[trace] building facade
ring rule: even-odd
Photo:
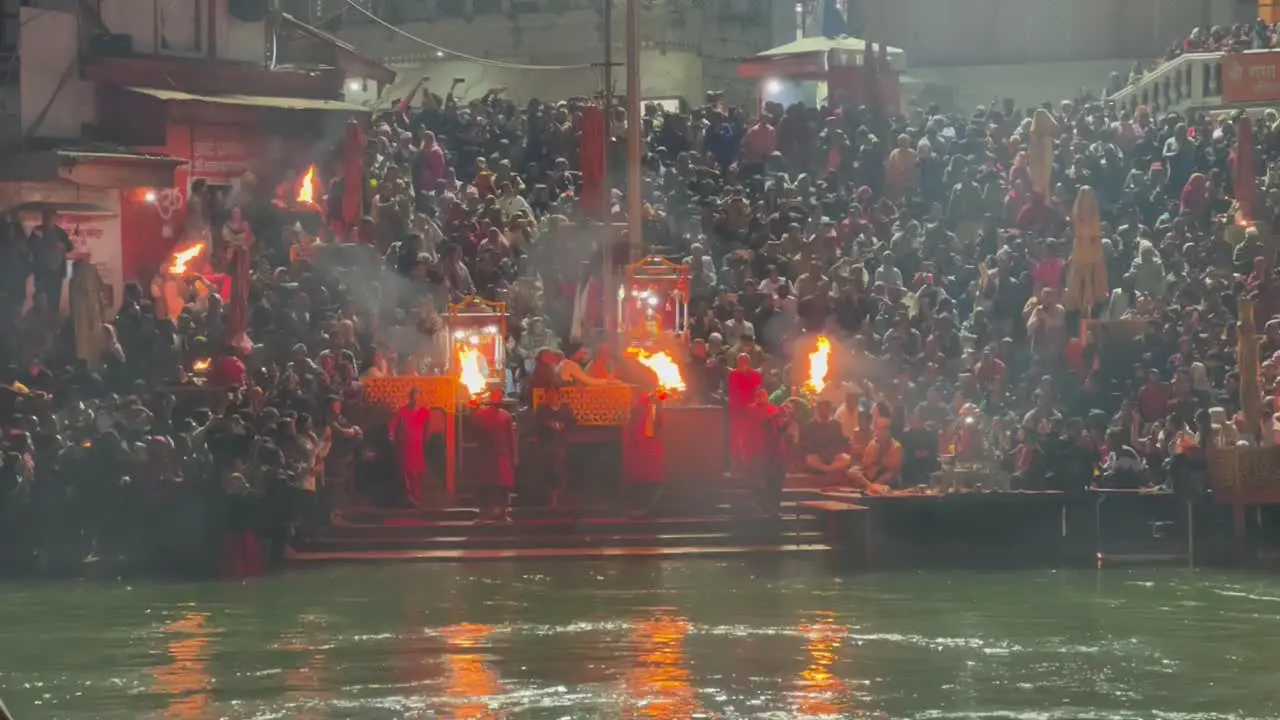
[[[910,69],[907,90],[922,102],[938,101],[958,109],[1009,97],[1022,105],[1102,90],[1111,72],[1127,73],[1134,61],[1153,62],[1195,27],[1236,22],[1259,14],[1258,0],[861,0],[857,10],[865,38],[903,49]],[[591,95],[603,89],[604,0],[359,0],[360,5],[392,26],[453,51],[515,65],[577,65],[578,69],[550,71],[477,64],[413,41],[349,8],[346,0],[280,0],[291,12],[302,13],[314,24],[333,23],[341,38],[399,70],[404,90],[424,74],[437,92],[462,77],[459,95],[468,99],[500,86],[515,100]],[[735,66],[744,58],[795,39],[810,19],[821,15],[824,0],[642,0],[641,95],[647,98],[678,98],[697,103],[707,90],[724,90],[732,101],[751,102],[753,87],[735,77]],[[624,0],[613,0],[613,63],[622,62]],[[350,95],[354,101],[375,102],[371,92]],[[621,65],[615,73],[616,89],[624,91]],[[843,10],[849,0],[836,0]]]
[[[464,79],[457,92],[463,99],[478,97],[496,87],[505,87],[507,96],[521,103],[533,98],[551,99],[594,95],[604,90],[605,12],[602,0],[366,0],[361,4],[379,18],[405,32],[460,53],[514,65],[579,66],[573,69],[541,70],[480,64],[417,43],[346,7],[346,0],[298,0],[295,10],[310,10],[313,23],[341,22],[334,34],[398,71],[404,88],[426,74],[431,89],[443,93],[454,78]],[[794,0],[643,0],[641,14],[641,96],[647,99],[678,99],[698,103],[706,91],[719,90],[740,101],[750,100],[751,88],[735,76],[739,60],[795,38]],[[615,0],[611,26],[614,89],[625,93],[624,0]],[[368,92],[349,96],[352,100],[373,101]]]
[[[347,119],[367,116],[367,110],[341,101],[344,88],[353,80],[376,86],[394,81],[394,73],[362,59],[342,43],[291,18],[273,15],[268,0],[39,0],[6,1],[2,37],[13,44],[10,69],[3,77],[4,121],[0,126],[0,211],[15,214],[28,226],[38,222],[41,210],[53,210],[76,244],[76,257],[94,262],[118,304],[125,281],[149,279],[181,237],[190,185],[197,178],[232,193],[251,171],[277,171],[341,137]]]

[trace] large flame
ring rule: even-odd
[[[487,379],[483,371],[482,357],[478,349],[469,347],[464,347],[459,349],[460,382],[467,388],[472,397],[478,397],[484,392],[487,386]]]
[[[684,391],[686,387],[679,366],[667,352],[659,352],[651,354],[640,348],[632,348],[626,351],[640,363],[654,372],[657,377],[660,389],[668,391]]]
[[[193,362],[193,371],[197,373],[205,373],[211,368],[211,358],[200,358]]]
[[[297,202],[303,204],[315,204],[315,181],[316,169],[313,163],[308,169],[307,172],[300,182],[296,198]]]
[[[824,336],[818,336],[817,341],[817,346],[815,351],[809,354],[809,371],[805,386],[812,393],[821,393],[825,388],[830,369],[831,342]]]
[[[178,275],[184,275],[187,271],[188,264],[199,256],[203,250],[203,243],[198,241],[185,248],[174,253],[174,258],[168,270],[171,274]]]

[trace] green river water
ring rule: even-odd
[[[360,718],[999,718],[1278,718],[1280,708],[1280,579],[1254,574],[1169,569],[1141,570],[840,574],[809,558],[753,560],[638,560],[386,565],[316,569],[243,584],[39,583],[0,586],[0,693],[17,720],[52,718],[301,719]]]

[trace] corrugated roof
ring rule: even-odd
[[[365,107],[341,101],[305,98],[238,95],[198,95],[179,91],[154,88],[128,87],[128,90],[171,102],[201,102],[282,109],[339,111],[354,112],[369,112]]]

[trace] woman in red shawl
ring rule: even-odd
[[[1201,173],[1195,173],[1190,176],[1181,193],[1181,215],[1201,225],[1207,224],[1209,208],[1209,189],[1206,176]]]
[[[1019,151],[1014,157],[1008,172],[1007,177],[1008,184],[1012,187],[1016,187],[1020,181],[1024,184],[1023,187],[1028,191],[1032,186],[1032,179],[1025,151]]]
[[[1009,225],[1016,225],[1021,213],[1030,203],[1030,181],[1019,178],[1012,183],[1006,197],[1004,207],[1006,220]]]
[[[1020,231],[1040,237],[1044,237],[1051,233],[1054,225],[1059,219],[1057,212],[1049,206],[1044,195],[1038,191],[1031,190],[1029,203],[1018,213],[1017,226]]]
[[[473,411],[471,415],[471,425],[478,432],[477,444],[479,448],[475,470],[477,482],[482,491],[481,518],[499,521],[509,521],[508,512],[511,494],[515,486],[515,470],[517,463],[517,444],[513,416],[502,407],[504,392],[500,387],[490,391],[489,402]]]
[[[736,473],[743,473],[749,468],[759,448],[758,424],[754,421],[750,407],[763,383],[762,374],[750,366],[750,357],[742,352],[736,359],[736,367],[727,374],[727,388],[730,438],[730,467]]]

